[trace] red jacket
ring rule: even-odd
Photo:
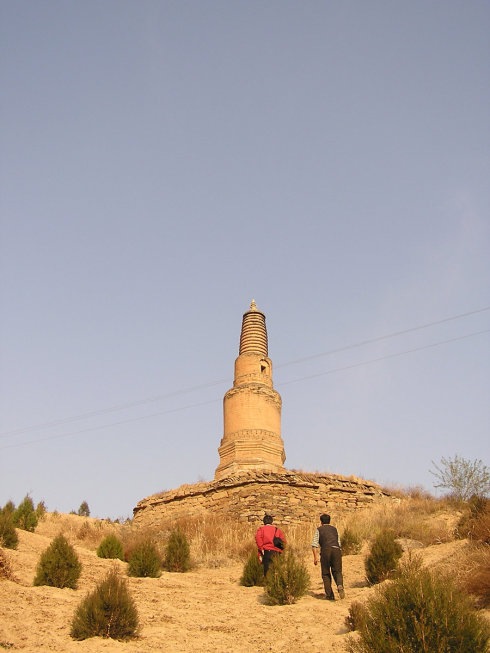
[[[260,527],[257,531],[255,537],[256,543],[259,551],[266,550],[270,550],[278,552],[282,550],[274,546],[273,541],[273,537],[280,537],[284,543],[286,542],[284,533],[278,528],[271,524],[267,524]]]

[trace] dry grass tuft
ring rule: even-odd
[[[56,513],[46,513],[44,518],[38,525],[36,529],[36,533],[52,538],[62,534],[70,543],[79,545],[90,550],[96,550],[102,540],[110,534],[119,535],[123,528],[120,524],[116,524],[109,521],[88,517],[84,517],[72,514],[62,514]]]
[[[396,537],[416,540],[426,545],[448,542],[454,540],[454,528],[460,516],[444,501],[429,497],[410,498],[406,495],[397,502],[385,502],[374,504],[370,507],[346,516],[336,525],[348,528],[363,540],[372,540],[382,531],[388,529],[394,531]]]
[[[16,581],[12,568],[10,560],[7,553],[2,549],[0,549],[0,579],[4,579],[14,581]]]

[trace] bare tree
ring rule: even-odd
[[[481,460],[477,459],[472,461],[464,458],[456,454],[453,459],[441,457],[440,466],[431,461],[435,468],[435,471],[429,469],[430,473],[440,482],[434,484],[434,487],[448,489],[455,498],[466,501],[473,495],[480,496],[486,496],[490,491],[490,470]]]

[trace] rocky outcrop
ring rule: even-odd
[[[154,495],[140,501],[134,509],[134,521],[139,525],[156,526],[186,517],[193,517],[206,514],[219,514],[244,522],[259,522],[266,511],[274,516],[276,521],[285,524],[302,523],[306,520],[315,519],[323,512],[329,512],[337,515],[341,512],[356,510],[374,502],[388,498],[388,494],[373,482],[352,477],[323,474],[284,471],[284,473],[254,472],[244,472],[224,479],[181,486],[177,489]]]

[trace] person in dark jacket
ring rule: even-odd
[[[330,524],[330,516],[324,513],[320,517],[321,524],[315,532],[312,543],[314,565],[318,565],[318,549],[320,549],[320,559],[322,576],[327,600],[335,600],[332,588],[331,577],[333,575],[338,591],[339,596],[342,600],[345,596],[343,584],[341,545],[337,529]]]
[[[273,526],[273,517],[267,513],[263,519],[264,525],[259,528],[256,533],[255,538],[258,550],[259,559],[263,565],[264,575],[266,575],[271,561],[274,555],[281,554],[282,550],[274,544],[274,538],[281,538],[284,547],[286,541],[284,534],[280,529]]]

